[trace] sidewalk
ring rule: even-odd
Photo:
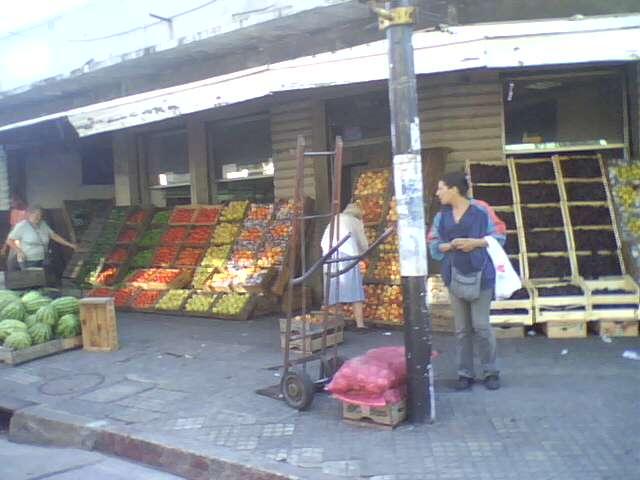
[[[540,337],[499,341],[503,389],[492,392],[477,384],[471,392],[454,392],[449,385],[455,377],[452,336],[436,336],[435,346],[442,354],[436,361],[437,423],[421,426],[403,425],[392,431],[351,426],[341,422],[338,402],[320,393],[309,412],[298,413],[279,401],[256,395],[253,391],[279,382],[276,371],[268,369],[282,362],[275,318],[243,323],[143,314],[119,314],[121,349],[113,353],[68,352],[15,367],[0,366],[0,407],[15,411],[9,438],[13,440],[92,449],[149,464],[188,478],[305,479],[368,478],[375,480],[454,479],[474,480],[543,479],[573,480],[636,479],[640,476],[640,362],[621,358],[624,349],[640,349],[639,338],[615,339],[609,344],[596,337],[580,340],[550,340]],[[402,332],[374,330],[366,335],[348,334],[340,354],[350,357],[376,346],[402,343]]]

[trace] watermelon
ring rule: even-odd
[[[23,349],[31,346],[32,342],[31,338],[27,332],[28,331],[16,331],[7,337],[4,342],[4,346],[16,350]]]
[[[32,300],[40,298],[42,295],[36,290],[32,290],[22,295],[21,299],[23,303],[27,303]]]
[[[65,296],[52,301],[51,304],[54,308],[58,316],[61,317],[67,314],[77,314],[79,311],[79,305],[78,300],[74,297],[69,296]]]
[[[26,313],[24,305],[18,299],[6,305],[0,312],[0,319],[8,319],[23,320]]]
[[[28,327],[28,332],[34,344],[39,344],[44,343],[48,341],[52,338],[52,329],[49,325],[42,323],[37,322],[32,325]]]
[[[81,331],[80,322],[78,316],[74,314],[66,314],[60,318],[58,323],[56,327],[56,332],[57,336],[66,338],[73,337],[79,335]]]
[[[40,323],[45,323],[53,328],[58,320],[58,316],[54,307],[50,304],[39,308],[35,315],[36,317],[36,321]]]
[[[23,299],[22,301],[28,314],[36,313],[40,307],[45,306],[51,303],[51,299],[47,297],[43,296],[38,296],[40,297],[29,299],[31,300],[26,301]]]
[[[20,321],[11,319],[6,320],[0,321],[0,341],[2,341],[8,337],[11,334],[17,331],[22,331],[27,332],[27,325]]]
[[[37,322],[37,319],[36,314],[29,314],[25,316],[24,322],[27,326],[28,327],[32,325]]]

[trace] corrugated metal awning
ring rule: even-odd
[[[0,127],[0,132],[66,116],[81,137],[144,124],[287,91],[388,79],[387,41],[383,41],[264,66],[177,86],[134,95]],[[428,74],[480,68],[517,68],[538,66],[640,60],[640,15],[622,15],[543,21],[501,23],[452,27],[436,31],[416,32],[413,37],[416,74]]]

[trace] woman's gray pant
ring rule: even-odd
[[[463,377],[474,378],[474,360],[473,337],[476,333],[480,360],[482,369],[482,379],[490,375],[498,375],[496,364],[496,339],[489,320],[491,302],[493,294],[493,288],[481,291],[479,298],[471,302],[460,299],[448,292],[453,310],[456,339],[456,348],[458,367],[458,375]]]

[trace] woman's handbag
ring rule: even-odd
[[[460,299],[467,301],[472,301],[476,300],[480,297],[482,276],[482,269],[476,272],[466,274],[459,271],[453,264],[451,267],[451,281],[449,287],[451,294]]]

